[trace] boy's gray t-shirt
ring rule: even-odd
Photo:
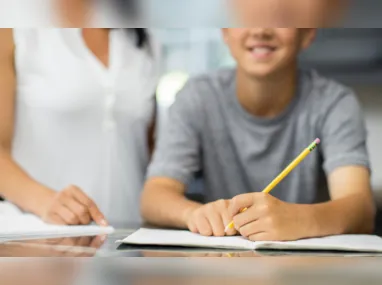
[[[148,177],[166,177],[175,179],[185,184],[191,180],[196,172],[202,171],[205,180],[204,189],[205,203],[221,199],[229,199],[239,194],[262,191],[281,171],[313,141],[317,138],[321,138],[321,144],[272,191],[272,195],[284,201],[295,203],[313,203],[329,200],[326,178],[333,170],[339,167],[353,165],[363,166],[369,168],[369,161],[366,146],[366,132],[361,109],[354,93],[349,89],[340,84],[322,77],[314,71],[299,71],[298,89],[294,100],[281,115],[272,119],[256,117],[245,111],[239,102],[236,93],[236,71],[232,69],[198,77],[190,80],[177,96],[176,101],[170,109],[168,124],[165,130],[161,135],[151,164],[148,171]]]

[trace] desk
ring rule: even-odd
[[[52,279],[59,285],[73,285],[77,284],[86,285],[110,285],[135,284],[139,285],[178,284],[201,284],[212,285],[239,284],[294,284],[382,284],[382,255],[374,255],[336,253],[286,252],[264,251],[260,252],[240,251],[203,250],[179,248],[157,248],[119,247],[115,242],[134,232],[134,229],[119,229],[104,241],[99,237],[87,237],[23,241],[0,244],[0,256],[17,257],[35,257],[31,258],[0,258],[0,273],[2,285],[25,285],[29,284],[52,285]],[[129,258],[130,257],[163,257],[165,258]],[[41,258],[39,257],[72,257],[74,258]],[[98,258],[77,258],[73,257],[98,257]],[[188,257],[174,259],[165,257]],[[216,257],[214,258],[199,258],[201,257]]]

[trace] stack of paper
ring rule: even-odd
[[[382,252],[382,238],[376,236],[366,235],[346,235],[332,236],[320,238],[314,238],[288,242],[253,242],[241,237],[206,237],[186,231],[145,229],[141,229],[119,242],[134,245],[147,245],[170,246],[197,247],[228,249],[253,250],[267,249],[288,250],[309,250],[332,251],[367,252]]]
[[[115,230],[111,227],[102,227],[93,225],[83,226],[60,226],[47,224],[37,217],[33,215],[22,213],[17,207],[5,202],[0,202],[0,242],[3,242],[13,240],[20,240],[40,238],[70,237],[79,236],[92,236],[112,233]]]

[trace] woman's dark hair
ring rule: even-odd
[[[146,29],[144,28],[134,28],[135,33],[137,38],[137,40],[136,44],[138,48],[143,48],[148,45],[149,45],[149,37]]]
[[[128,19],[132,19],[133,23],[138,17],[139,19],[139,10],[136,2],[140,0],[112,0],[111,2],[115,4],[116,11],[123,17],[125,17]],[[133,30],[135,34],[137,40],[136,45],[138,48],[142,48],[149,47],[149,36],[146,28],[134,28]]]

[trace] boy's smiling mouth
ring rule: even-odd
[[[273,55],[273,54],[277,49],[276,47],[268,44],[255,44],[257,45],[252,45],[252,46],[248,48],[248,50],[255,59],[266,59]]]

